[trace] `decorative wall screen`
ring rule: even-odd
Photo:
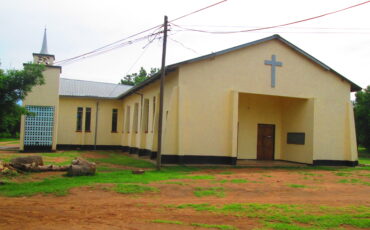
[[[25,127],[24,146],[52,146],[53,127],[54,119],[54,107],[50,106],[26,106],[26,109],[35,115],[26,116],[25,123]]]

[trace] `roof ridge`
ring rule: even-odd
[[[104,82],[97,81],[85,80],[77,79],[63,78],[59,78],[62,79],[67,80],[78,81],[89,82],[103,84],[109,84],[117,86],[121,85],[124,86],[131,86],[129,85],[124,84],[120,84],[118,83],[119,84],[114,83]]]

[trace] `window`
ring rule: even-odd
[[[133,119],[134,119],[133,123],[134,127],[133,125],[133,130],[136,134],[138,131],[138,120],[139,120],[138,118],[139,114],[138,110],[139,108],[139,104],[137,103],[135,103],[134,111],[134,115]]]
[[[142,131],[146,133],[148,132],[149,126],[149,99],[145,99],[144,102],[143,120]]]
[[[77,110],[77,124],[76,131],[82,131],[82,125],[83,113],[83,109],[82,107],[78,107]]]
[[[152,118],[152,133],[154,130],[155,118],[155,114],[156,110],[155,112],[156,108],[156,98],[154,95],[153,99],[153,103]]]
[[[125,131],[128,133],[130,132],[130,106],[127,106],[126,115]]]
[[[118,109],[113,109],[112,112],[112,132],[117,132],[117,119]]]
[[[90,132],[91,130],[90,131],[91,123],[91,108],[87,107],[85,113],[85,130],[86,132]]]

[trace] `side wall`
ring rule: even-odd
[[[158,121],[160,101],[159,94],[159,81],[156,81],[135,93],[124,98],[121,107],[124,111],[123,122],[123,133],[121,141],[121,145],[130,152],[137,153],[140,155],[150,155],[154,158],[157,152],[158,130]],[[162,155],[177,154],[178,130],[177,128],[178,120],[178,72],[171,72],[166,76],[164,92],[163,128]],[[145,131],[144,122],[144,118],[148,116],[148,132]],[[149,109],[147,110],[144,108],[145,100],[149,100]],[[135,114],[135,104],[137,104],[138,108],[137,114]],[[129,106],[129,117],[127,113]],[[149,113],[147,115],[143,113],[145,112]],[[137,125],[137,130],[134,129]]]
[[[58,136],[58,147],[62,148],[81,146],[83,149],[83,145],[92,147],[95,143],[95,134],[96,136],[96,145],[101,146],[117,146],[119,149],[122,132],[122,118],[123,114],[122,107],[122,100],[92,99],[73,97],[60,97],[60,114]],[[83,107],[82,130],[80,131],[76,131],[77,121],[77,107]],[[118,109],[117,132],[112,132],[112,109]],[[90,123],[91,127],[89,132],[85,131],[86,108],[91,108],[91,121]],[[98,112],[98,118],[96,123],[97,110]],[[97,136],[95,132],[96,127],[97,123]]]

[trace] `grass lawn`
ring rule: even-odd
[[[0,142],[12,142],[19,141],[19,138],[0,138]]]
[[[67,165],[76,157],[82,157],[97,163],[97,174],[93,176],[67,177],[62,173],[56,174],[31,173],[0,178],[5,184],[0,186],[0,198],[4,200],[10,197],[22,197],[23,202],[29,199],[31,206],[35,203],[32,199],[38,199],[36,195],[49,195],[42,202],[51,206],[62,204],[70,210],[69,206],[58,200],[64,197],[71,197],[75,196],[71,189],[89,189],[84,195],[98,193],[94,199],[105,195],[103,207],[97,208],[99,204],[91,203],[95,210],[117,207],[123,207],[128,210],[139,208],[131,213],[148,210],[151,216],[143,219],[142,214],[132,216],[131,223],[137,221],[148,225],[148,229],[217,229],[226,230],[251,229],[250,224],[254,225],[253,229],[347,229],[370,229],[370,201],[368,194],[370,187],[370,167],[308,167],[303,168],[287,167],[266,168],[220,167],[198,167],[176,166],[163,167],[161,171],[156,171],[152,162],[132,157],[117,151],[60,151],[55,153],[0,153],[0,160],[8,162],[12,157],[28,155],[41,155],[46,164]],[[327,205],[305,201],[313,196],[321,197],[331,193],[337,197]],[[337,200],[349,197],[360,200],[355,204],[350,201],[337,206]],[[270,201],[280,195],[294,198],[286,204],[284,200]],[[132,174],[131,170],[137,168],[145,168],[145,174]],[[104,219],[114,218],[112,210]],[[117,199],[109,206],[110,198]],[[251,202],[251,197],[256,197],[256,202]],[[269,199],[264,197],[273,192]],[[75,202],[72,209],[80,204]],[[75,223],[89,221],[84,219]],[[111,219],[114,223],[121,220]],[[119,201],[127,203],[118,205]],[[46,202],[57,202],[52,205]],[[130,211],[124,215],[131,215]]]
[[[170,208],[179,209],[190,209],[201,212],[210,212],[225,215],[234,215],[240,217],[258,218],[268,229],[337,229],[342,225],[361,228],[366,228],[370,227],[370,208],[365,206],[353,207],[349,206],[340,208],[335,208],[327,206],[303,205],[270,204],[246,203],[234,203],[222,205],[213,205],[206,203],[200,204],[183,204],[175,206],[170,206]],[[303,226],[308,224],[312,226]]]
[[[5,178],[7,183],[0,187],[0,195],[9,196],[30,196],[38,194],[45,194],[66,195],[71,188],[86,186],[97,184],[116,184],[116,191],[122,193],[133,193],[132,190],[135,187],[134,191],[140,193],[143,191],[150,191],[150,189],[146,190],[139,186],[127,186],[121,184],[126,183],[136,183],[147,184],[151,182],[175,179],[182,179],[186,178],[195,180],[200,179],[213,179],[213,177],[208,175],[188,175],[188,172],[197,171],[197,168],[189,167],[169,167],[159,171],[152,170],[155,165],[150,162],[130,157],[118,152],[108,151],[96,151],[94,158],[85,157],[89,160],[97,163],[97,174],[93,176],[67,177],[63,175],[56,177],[46,178],[40,181],[33,181],[21,183],[12,182],[12,178]],[[29,155],[42,155],[45,164],[64,165],[69,165],[74,158],[79,157],[83,157],[86,151],[64,151],[66,152],[48,153],[29,153],[31,154],[18,153],[0,154],[0,161],[8,162],[15,157]],[[129,170],[120,169],[115,167],[122,167],[125,166],[152,169],[141,175],[134,174]],[[124,192],[130,190],[131,188],[131,192]]]
[[[10,145],[19,144],[19,138],[0,138],[0,146],[5,146]]]
[[[365,164],[370,165],[370,152],[369,150],[365,148],[360,146],[358,149],[359,155],[359,163],[361,164]]]

